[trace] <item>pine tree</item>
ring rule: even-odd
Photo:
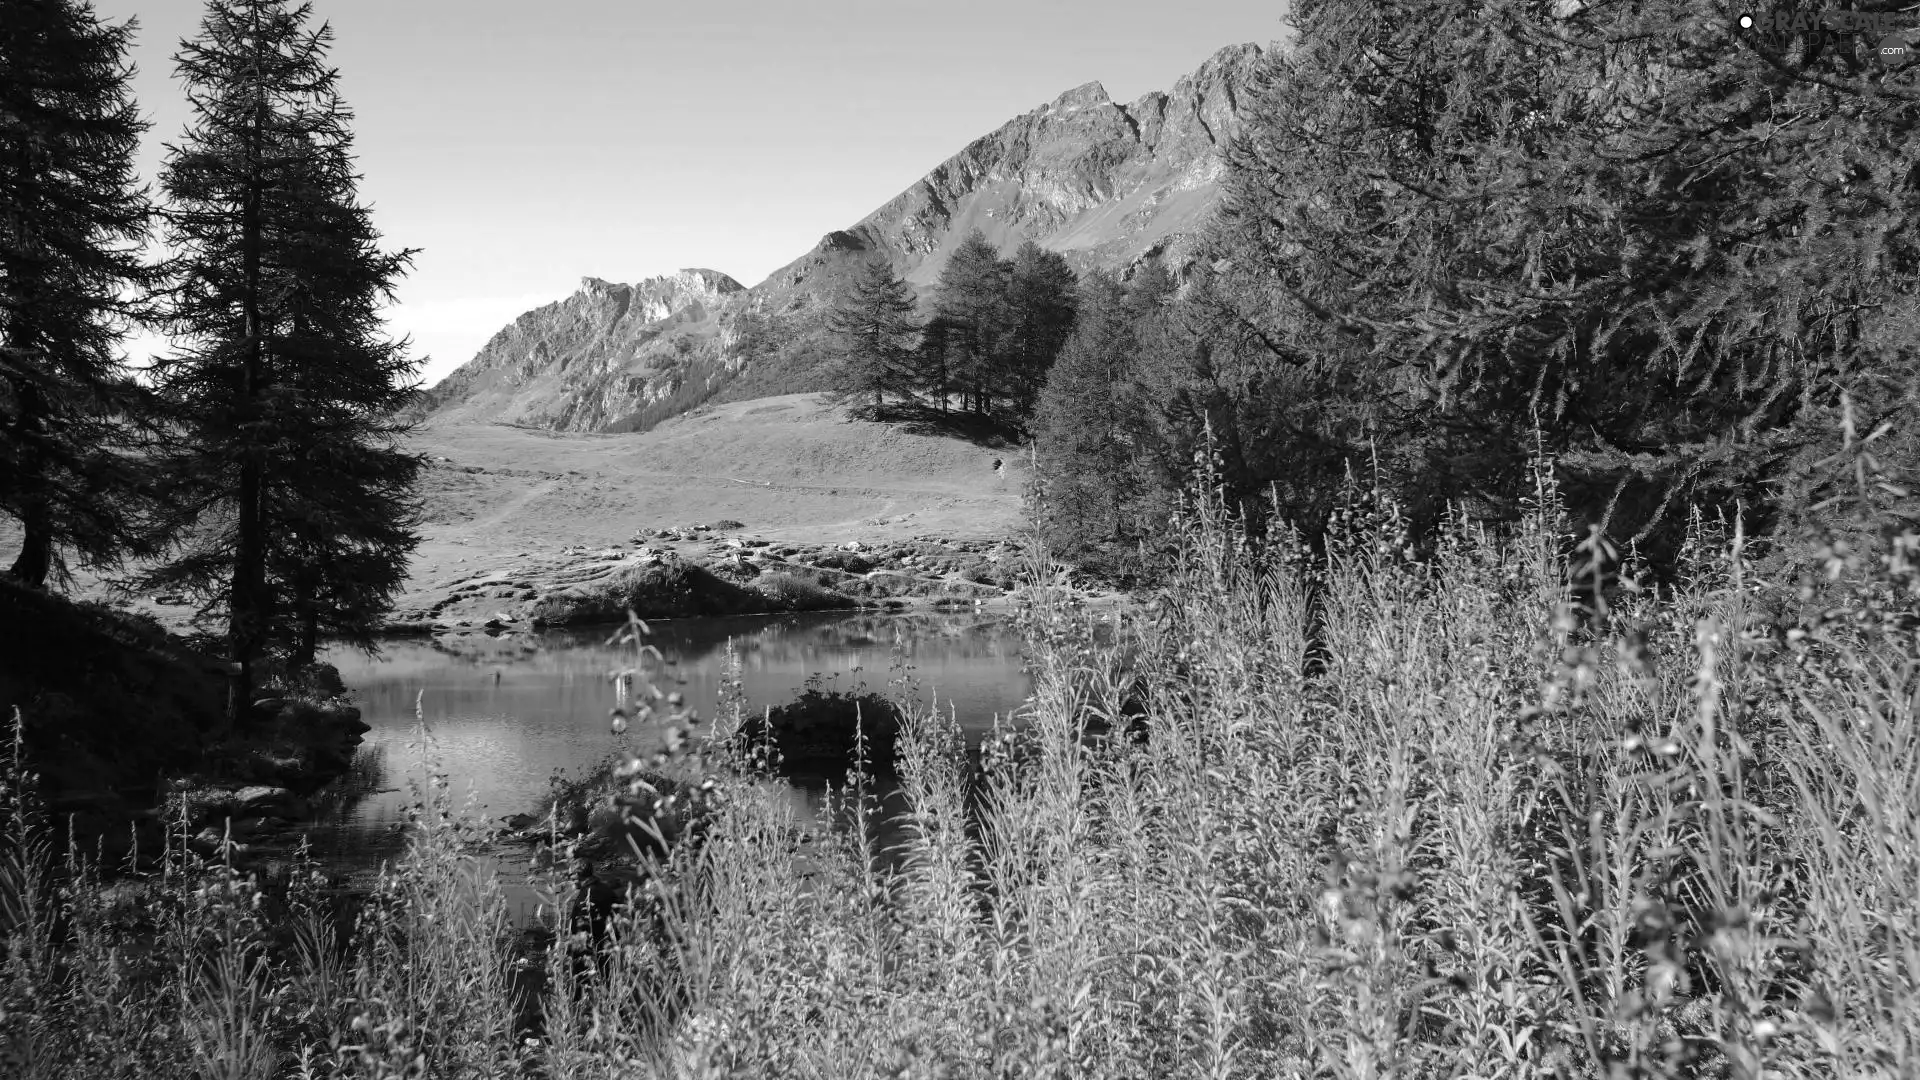
[[[171,330],[187,347],[157,365],[161,389],[176,409],[183,437],[167,463],[188,541],[180,557],[150,575],[151,582],[189,586],[226,610],[235,673],[230,688],[229,721],[240,722],[250,700],[256,663],[267,655],[309,661],[321,633],[342,633],[363,643],[404,575],[404,560],[416,543],[412,490],[421,460],[397,448],[401,426],[386,419],[415,390],[404,343],[385,340],[376,310],[414,253],[381,253],[366,208],[356,201],[348,113],[337,91],[338,72],[325,64],[331,28],[308,29],[311,5],[291,6],[283,0],[211,0],[199,39],[184,42],[176,61],[196,118],[181,145],[170,147],[164,174],[169,244],[179,253],[166,304]]]
[[[34,588],[67,574],[64,552],[71,550],[88,566],[113,566],[121,557],[157,554],[156,536],[143,520],[148,491],[136,456],[137,428],[128,422],[144,411],[143,394],[117,356],[126,318],[138,312],[129,295],[152,280],[138,253],[152,214],[144,192],[135,185],[132,159],[145,125],[138,117],[128,87],[133,73],[124,60],[135,23],[107,24],[76,0],[8,0],[0,14],[0,508],[20,521],[24,539],[10,576]]]
[[[884,407],[886,393],[911,394],[912,360],[920,332],[911,293],[884,256],[876,256],[862,265],[846,293],[838,299],[829,313],[827,328],[836,341],[841,355],[835,382],[843,393],[858,397],[871,396],[876,416]]]
[[[1015,251],[1008,274],[1008,331],[1004,346],[1006,390],[1014,420],[1024,423],[1032,417],[1042,385],[1073,330],[1078,279],[1064,256],[1043,249],[1029,239]]]
[[[994,247],[977,228],[964,237],[942,271],[935,292],[934,313],[928,345],[940,350],[937,363],[946,383],[962,394],[962,409],[983,416],[993,413],[993,397],[1007,393],[1004,361],[1009,317],[1007,300],[1010,265],[999,258]]]

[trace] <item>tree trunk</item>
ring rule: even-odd
[[[20,584],[35,589],[43,589],[51,568],[52,534],[45,521],[44,512],[28,512],[23,522],[24,532],[21,549],[9,572]]]
[[[263,378],[264,345],[261,306],[262,189],[264,185],[259,158],[261,139],[267,122],[267,103],[263,94],[257,97],[247,150],[248,184],[243,211],[242,232],[244,285],[242,298],[245,344],[239,406],[240,430],[234,434],[241,444],[239,486],[236,494],[238,523],[237,548],[229,611],[229,634],[236,670],[230,681],[227,719],[231,729],[237,730],[245,724],[253,688],[253,662],[258,649],[263,619],[262,589],[265,559],[262,462],[254,441],[260,438],[258,408]],[[259,47],[259,26],[255,9],[255,48]]]
[[[43,589],[52,565],[53,536],[47,503],[38,495],[29,495],[18,509],[24,532],[21,550],[8,573],[26,587]],[[19,387],[16,396],[20,414],[15,427],[28,438],[22,440],[23,458],[20,464],[28,478],[44,477],[44,470],[34,446],[34,438],[43,431],[44,402],[38,387],[29,382]]]

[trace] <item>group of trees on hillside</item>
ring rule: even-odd
[[[146,560],[131,585],[187,591],[224,621],[232,673],[229,721],[244,718],[262,659],[311,662],[322,635],[343,635],[365,644],[403,577],[406,557],[417,543],[413,490],[422,461],[398,447],[392,415],[416,389],[416,363],[384,332],[377,312],[414,253],[384,251],[357,193],[348,113],[326,60],[332,31],[311,25],[311,6],[278,0],[210,0],[198,38],[183,42],[175,59],[194,117],[179,142],[168,145],[157,206],[137,183],[132,160],[144,127],[130,94],[126,52],[135,24],[107,24],[79,0],[13,0],[0,30],[0,496],[24,537],[10,576],[31,588],[66,578],[68,561],[111,570],[130,557]],[[174,346],[139,377],[120,357],[125,334],[137,324],[168,334]],[[142,247],[157,235],[167,254],[149,262]]]
[[[955,247],[933,291],[931,309],[923,321],[910,289],[883,256],[867,261],[829,311],[826,325],[840,352],[834,384],[845,394],[884,412],[890,397],[900,406],[951,412],[1023,426],[1031,420],[1047,374],[1072,331],[1078,299],[1078,279],[1065,258],[1028,240],[1004,260],[981,231],[973,230]]]
[[[1120,558],[1150,542],[1171,496],[1191,478],[1196,439],[1210,432],[1230,498],[1254,519],[1275,514],[1315,533],[1351,476],[1376,477],[1428,528],[1453,506],[1485,519],[1511,518],[1530,490],[1529,458],[1544,450],[1576,515],[1657,562],[1677,544],[1688,504],[1746,514],[1749,530],[1782,527],[1821,508],[1813,465],[1838,449],[1843,429],[1877,434],[1876,460],[1897,472],[1914,464],[1920,399],[1912,210],[1920,176],[1920,99],[1909,72],[1878,64],[1866,39],[1741,39],[1719,9],[1690,0],[1578,7],[1503,0],[1301,0],[1292,8],[1296,45],[1263,58],[1229,157],[1227,206],[1185,271],[1178,297],[1122,317],[1129,299],[1110,289],[1056,369],[1076,387],[1043,410],[1040,451],[1057,537],[1068,550]]]

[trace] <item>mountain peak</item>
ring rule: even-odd
[[[689,268],[624,286],[589,277],[574,298],[524,315],[434,391],[435,415],[452,421],[502,420],[564,430],[620,430],[717,393],[784,393],[814,377],[805,370],[760,369],[771,357],[740,352],[731,319],[749,310],[783,322],[768,333],[792,339],[777,354],[788,365],[828,351],[811,318],[871,258],[882,255],[911,287],[925,296],[961,238],[977,228],[1003,253],[1028,240],[1065,256],[1074,268],[1122,270],[1157,252],[1176,266],[1192,257],[1192,239],[1206,226],[1220,199],[1225,147],[1239,126],[1241,108],[1263,48],[1250,43],[1222,48],[1168,89],[1150,92],[1129,106],[1113,102],[1102,82],[1086,82],[979,137],[867,217],[824,234],[814,248],[750,289],[711,269]]]
[[[1096,80],[1085,83],[1063,93],[1047,107],[1055,112],[1070,112],[1089,107],[1110,103],[1111,99],[1102,83]]]
[[[1262,56],[1265,50],[1257,43],[1245,42],[1226,46],[1218,50],[1198,67],[1194,74],[1200,76],[1224,68],[1236,68]]]
[[[745,290],[744,286],[727,274],[707,268],[683,268],[672,276],[672,280],[684,288],[692,288],[722,294],[728,294]],[[655,279],[663,281],[668,279]]]

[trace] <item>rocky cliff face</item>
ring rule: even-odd
[[[1176,261],[1219,201],[1224,149],[1237,124],[1242,97],[1263,50],[1249,43],[1223,49],[1167,92],[1152,92],[1127,105],[1113,102],[1098,82],[1078,87],[976,141],[857,224],[827,234],[814,249],[748,291],[722,274],[695,269],[625,287],[589,278],[572,298],[523,315],[430,393],[435,420],[503,421],[577,432],[632,425],[634,417],[682,402],[697,403],[737,373],[742,362],[732,324],[745,312],[786,317],[819,310],[859,262],[881,253],[925,295],[954,248],[975,227],[1008,253],[1026,238],[1063,254],[1079,268],[1125,269],[1150,253],[1162,252]]]
[[[745,288],[727,275],[705,269],[691,269],[626,286],[588,277],[571,297],[524,314],[496,334],[473,360],[459,368],[429,392],[433,417],[450,421],[493,421],[573,431],[596,431],[670,394],[699,353],[713,351],[719,315]]]
[[[806,295],[816,267],[874,251],[887,253],[909,282],[921,287],[935,282],[950,252],[971,229],[978,228],[1008,252],[1026,238],[1064,254],[1081,267],[1123,268],[1153,250],[1174,247],[1197,230],[1218,200],[1225,145],[1237,124],[1241,97],[1262,50],[1250,43],[1221,50],[1167,92],[1152,92],[1125,106],[1111,100],[1099,82],[1080,86],[975,142],[850,229],[827,235],[810,254],[777,272],[753,291],[760,296]]]

